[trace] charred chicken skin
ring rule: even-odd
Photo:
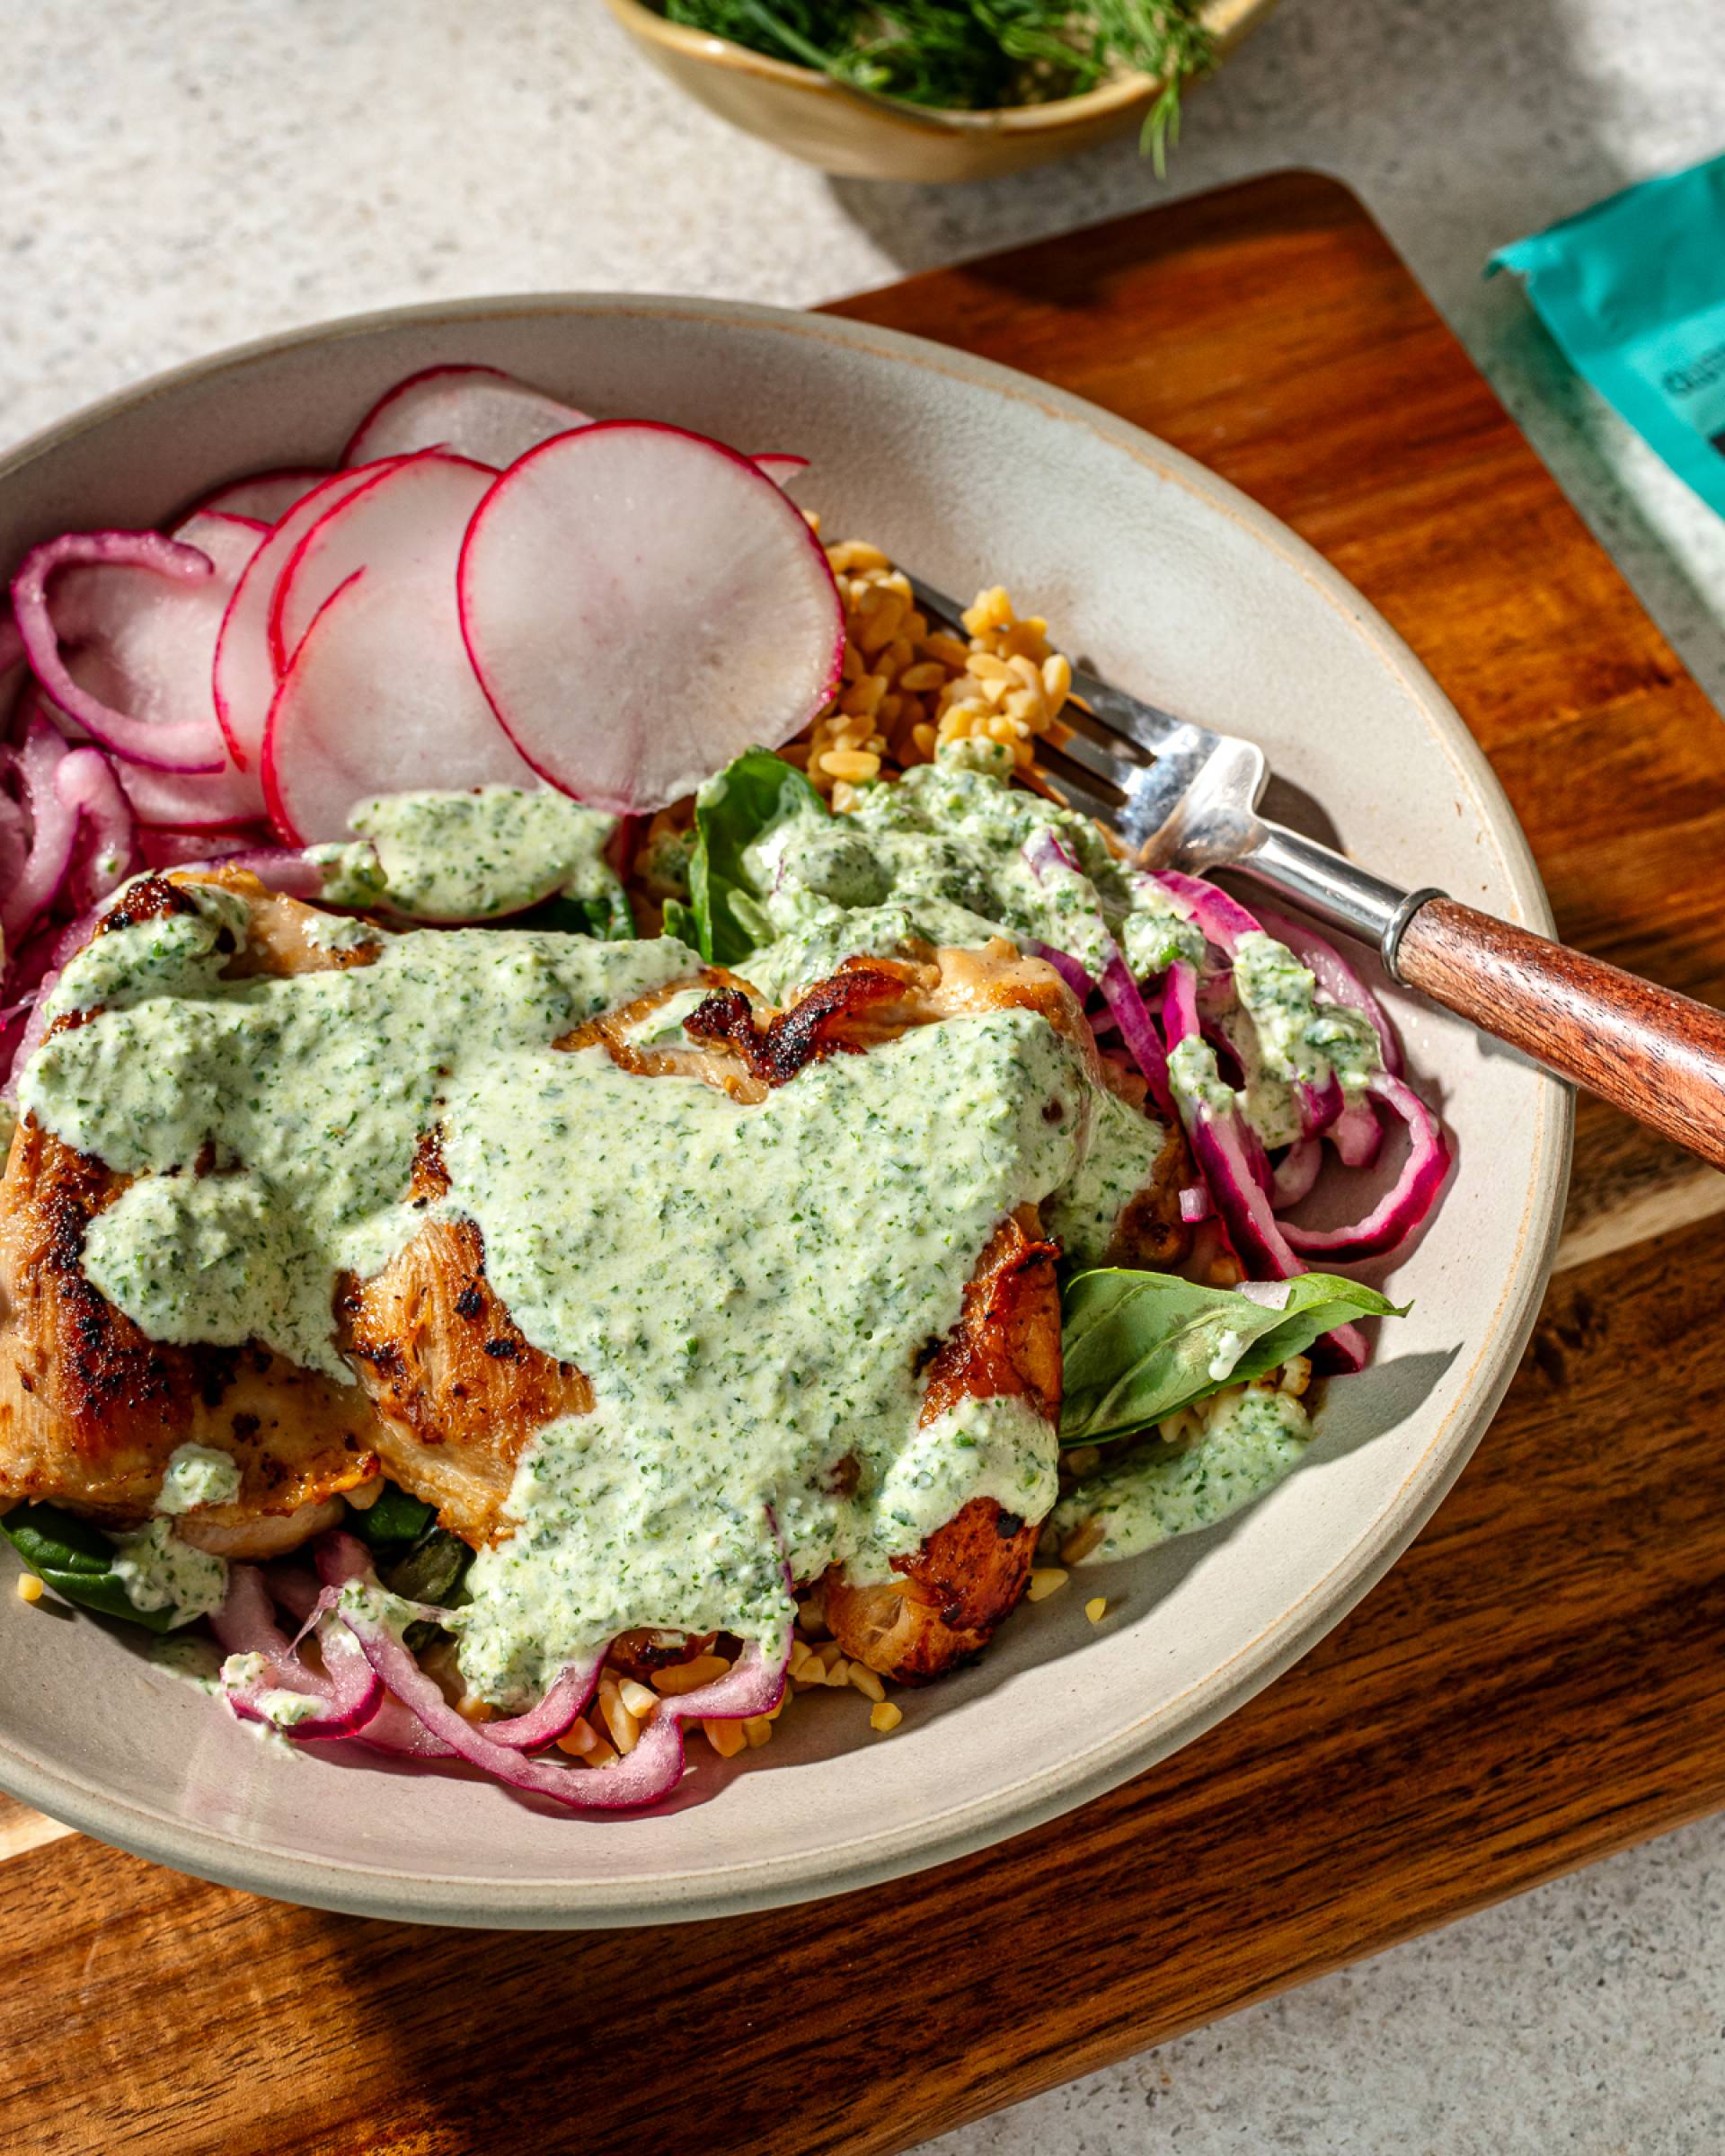
[[[509,1489],[525,1446],[550,1421],[586,1414],[594,1398],[583,1372],[533,1346],[490,1284],[479,1226],[434,1210],[448,1187],[437,1129],[423,1132],[408,1197],[429,1218],[375,1277],[339,1280],[332,1314],[334,1340],[357,1382],[345,1385],[261,1347],[174,1346],[150,1339],[84,1277],[85,1232],[127,1188],[127,1179],[24,1118],[15,1132],[0,1188],[0,1504],[47,1498],[114,1529],[148,1515],[171,1453],[189,1442],[228,1454],[242,1471],[239,1496],[184,1520],[179,1532],[223,1555],[265,1557],[294,1545],[339,1516],[338,1498],[386,1474],[473,1546],[508,1541]],[[1050,969],[1000,941],[983,951],[923,950],[902,960],[854,959],[778,1012],[734,976],[707,968],[682,985],[708,990],[676,1047],[641,1049],[638,1022],[673,991],[662,990],[576,1028],[556,1047],[603,1047],[619,1066],[645,1077],[690,1075],[748,1104],[831,1056],[862,1055],[919,1025],[1013,1006],[1042,1015],[1101,1076],[1093,1043],[1072,995]],[[1024,1589],[1039,1524],[981,1497],[967,1503],[912,1555],[894,1559],[891,1583],[855,1586],[836,1565],[811,1586],[845,1654],[893,1677],[922,1683],[978,1652]],[[1058,1418],[1061,1370],[1055,1250],[1029,1205],[1001,1221],[978,1258],[957,1326],[922,1357],[924,1427],[963,1400],[1022,1400],[1051,1424]],[[310,930],[315,913],[235,870],[202,875],[246,903],[248,929],[230,972],[284,976],[372,962],[376,945],[332,947]],[[187,909],[191,874],[143,879],[97,932]],[[1145,1193],[1139,1233],[1160,1233],[1167,1219],[1167,1192]]]

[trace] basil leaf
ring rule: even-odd
[[[385,1481],[381,1494],[369,1507],[362,1509],[349,1506],[349,1527],[375,1551],[400,1555],[404,1548],[414,1543],[435,1524],[437,1508],[409,1495],[392,1482]]]
[[[1096,1443],[1135,1433],[1226,1386],[1263,1375],[1340,1325],[1360,1317],[1406,1314],[1379,1293],[1350,1279],[1313,1272],[1287,1282],[1287,1301],[1278,1309],[1233,1290],[1199,1286],[1168,1274],[1103,1268],[1078,1275],[1068,1283],[1063,1300],[1064,1401],[1059,1434],[1064,1444]]]
[[[146,1612],[135,1607],[113,1568],[114,1549],[106,1537],[91,1524],[45,1503],[24,1503],[0,1519],[0,1528],[29,1568],[66,1601],[163,1634],[187,1621],[172,1608]]]
[[[709,963],[734,966],[774,937],[743,866],[744,850],[776,824],[806,813],[831,813],[807,776],[770,751],[751,748],[701,788],[696,800],[696,847],[690,864],[691,909],[698,950]]]

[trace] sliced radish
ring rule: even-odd
[[[267,526],[274,526],[301,499],[323,483],[331,475],[326,469],[314,467],[286,467],[249,475],[220,486],[197,506],[200,511],[233,515],[258,520]]]
[[[199,544],[199,531],[220,530],[224,526],[234,528],[234,533],[250,534],[252,552],[271,526],[266,520],[200,507],[181,525],[174,527],[169,535],[181,543]]]
[[[372,408],[350,441],[341,461],[350,467],[380,458],[439,447],[502,469],[550,438],[588,424],[588,416],[524,384],[500,370],[483,366],[453,365],[428,368],[398,383]]]
[[[174,530],[174,542],[199,549],[211,560],[218,580],[231,587],[237,582],[257,551],[267,527],[257,520],[217,511],[199,510]]]
[[[439,563],[447,559],[447,523],[439,517],[425,527],[414,522],[427,492],[420,486],[382,484],[388,473],[402,469],[399,463],[383,466],[372,482],[337,499],[301,537],[277,579],[270,612],[269,640],[277,678],[285,673],[296,649],[324,603],[357,571],[375,564],[417,574],[417,555],[428,547]],[[470,474],[468,486],[448,498],[477,505],[497,475],[494,468],[432,449],[406,463],[435,462]],[[454,608],[454,564],[449,565],[449,605]],[[438,487],[428,499],[442,500],[449,490]]]
[[[266,800],[285,842],[300,844],[343,838],[353,805],[372,795],[424,788],[463,789],[491,782],[532,786],[535,778],[500,726],[467,661],[454,602],[455,570],[473,508],[485,496],[491,475],[458,459],[438,456],[406,461],[376,485],[367,517],[379,551],[328,598],[295,652],[270,711],[262,758]]]
[[[780,747],[823,709],[838,680],[845,641],[842,606],[822,549],[801,515],[750,460],[707,438],[655,422],[599,422],[534,450],[496,482],[474,517],[460,561],[461,621],[473,667],[503,725],[535,771],[588,802],[618,813],[658,808],[678,798],[749,746]]]
[[[760,471],[782,488],[787,487],[809,467],[809,461],[807,457],[787,453],[768,453],[754,456],[751,460]]]
[[[229,588],[208,551],[147,531],[66,535],[30,552],[13,584],[13,605],[32,669],[53,702],[115,753],[157,769],[197,773],[219,771],[226,758],[209,694],[209,666]]]
[[[385,465],[330,474],[288,511],[254,553],[228,603],[215,652],[213,675],[216,713],[231,757],[240,769],[255,768],[278,677],[272,660],[269,632],[271,609],[278,579],[300,543],[327,511],[380,475]]]

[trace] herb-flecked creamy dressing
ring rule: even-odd
[[[386,902],[402,914],[437,920],[480,921],[520,911],[555,893],[579,898],[603,898],[616,884],[603,853],[617,820],[549,788],[531,789],[491,783],[468,791],[418,791],[373,798],[358,803],[348,817],[355,842],[309,847],[307,856],[325,870],[324,895],[332,904],[367,906]]]
[[[115,1535],[112,1570],[135,1608],[151,1613],[172,1609],[179,1622],[215,1612],[226,1596],[227,1579],[226,1561],[185,1542],[174,1531],[175,1519],[205,1506],[229,1503],[240,1493],[241,1471],[232,1457],[210,1448],[184,1443],[171,1453],[150,1521],[139,1529]]]
[[[863,788],[853,812],[837,817],[809,809],[773,825],[745,853],[745,865],[757,893],[761,933],[777,940],[749,960],[749,977],[774,996],[816,977],[846,956],[886,954],[912,934],[936,944],[979,946],[996,934],[1031,939],[1069,952],[1093,973],[1101,971],[1100,932],[1115,936],[1136,973],[1161,971],[1175,956],[1201,957],[1203,938],[1151,879],[1122,868],[1090,820],[960,762],[916,766],[897,782]],[[1075,858],[1079,874],[1039,878],[1024,851],[1044,833],[1055,835]]]
[[[469,1683],[499,1701],[535,1696],[558,1667],[634,1625],[739,1632],[780,1648],[793,1613],[787,1584],[840,1559],[874,1578],[977,1494],[1035,1517],[1054,1498],[1054,1432],[1022,1403],[971,1403],[919,1430],[920,1353],[955,1324],[974,1260],[1000,1217],[1068,1182],[1084,1155],[1092,1099],[1080,1060],[1042,1017],[1016,1008],[920,1028],[869,1053],[811,1066],[757,1106],[742,1107],[692,1078],[632,1076],[597,1048],[570,1054],[551,1045],[586,1017],[690,976],[696,961],[671,939],[621,943],[503,930],[376,933],[375,964],[288,978],[223,976],[247,921],[243,902],[208,885],[190,890],[196,909],[101,935],[65,969],[49,1012],[91,1014],[46,1041],[22,1077],[22,1103],[45,1127],[136,1180],[91,1225],[84,1259],[92,1282],[155,1338],[234,1344],[253,1336],[304,1364],[349,1379],[331,1334],[337,1275],[374,1273],[406,1243],[425,1216],[405,1202],[419,1134],[438,1127],[451,1188],[440,1209],[479,1224],[491,1280],[529,1341],[589,1376],[595,1411],[551,1425],[524,1451],[510,1502],[516,1533],[474,1563],[460,1652]],[[212,1139],[215,1172],[191,1172]]]
[[[1089,1082],[1073,1054],[1039,1016],[1020,1010],[956,1019],[820,1065],[747,1109],[691,1079],[626,1074],[598,1048],[571,1054],[551,1045],[586,1018],[690,977],[697,961],[671,938],[609,944],[566,934],[465,930],[394,935],[364,923],[314,919],[314,941],[379,948],[374,965],[288,978],[223,978],[247,911],[230,893],[198,888],[195,911],[101,936],[67,966],[49,1010],[98,1014],[46,1041],[22,1078],[22,1105],[47,1128],[136,1180],[87,1231],[85,1273],[153,1339],[236,1345],[252,1337],[348,1383],[330,1328],[335,1279],[379,1270],[423,1223],[405,1197],[420,1133],[438,1127],[452,1187],[438,1210],[480,1225],[491,1279],[529,1341],[588,1374],[595,1411],[549,1425],[523,1452],[508,1507],[514,1531],[473,1565],[460,1651],[468,1683],[500,1703],[535,1697],[558,1668],[633,1626],[742,1632],[777,1651],[793,1613],[787,1584],[836,1563],[875,1579],[976,1495],[1038,1518],[1056,1498],[1053,1432],[1020,1401],[970,1401],[920,1428],[919,1356],[955,1323],[974,1259],[1004,1214],[1035,1200],[1073,1265],[1101,1263],[1122,1207],[1149,1180],[1164,1129]],[[759,950],[747,973],[775,1002],[853,956],[891,953],[910,938],[978,948],[997,933],[1052,944],[1098,971],[1106,932],[1141,977],[1202,954],[1202,933],[1152,880],[1120,867],[1091,824],[958,756],[862,791],[855,813],[787,817],[748,851]],[[495,787],[363,803],[353,847],[317,849],[335,902],[476,920],[558,891],[603,896],[610,821],[554,793]],[[1324,1000],[1291,951],[1263,936],[1240,939],[1227,1036],[1245,1082],[1236,1093],[1201,1040],[1175,1052],[1178,1089],[1242,1109],[1272,1145],[1296,1135],[1296,1083],[1363,1085],[1377,1058],[1368,1025]],[[1307,1431],[1299,1403],[1257,1389],[1217,1408],[1196,1447],[1134,1446],[1062,1498],[1056,1520],[1103,1519],[1102,1556],[1122,1556],[1224,1515],[1287,1471]],[[222,1498],[216,1455],[172,1468],[156,1516],[116,1555],[139,1608],[211,1608],[226,1568],[171,1533],[174,1510]],[[641,1046],[671,1043],[705,991],[681,988],[633,1029]],[[1078,867],[1038,877],[1024,849],[1052,830]],[[191,1172],[211,1138],[216,1172]]]
[[[1310,1420],[1300,1401],[1261,1384],[1218,1396],[1196,1442],[1181,1447],[1154,1441],[1130,1445],[1063,1497],[1053,1515],[1053,1531],[1061,1538],[1089,1521],[1102,1527],[1102,1538],[1083,1561],[1098,1563],[1137,1555],[1168,1540],[1213,1524],[1261,1497],[1296,1464],[1310,1437]]]

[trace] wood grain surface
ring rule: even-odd
[[[1725,1180],[1597,1104],[1586,1104],[1560,1272],[1505,1407],[1455,1491],[1402,1563],[1315,1652],[1228,1722],[1159,1768],[1064,1820],[915,1880],[795,1910],[678,1930],[562,1936],[439,1933],[293,1909],[181,1878],[0,1806],[0,1920],[10,1951],[0,2001],[0,2112],[9,2149],[443,2156],[498,2148],[785,2156],[893,2150],[1725,1802],[1719,1674],[1725,1640],[1725,1371],[1712,1344],[1725,1289]],[[1717,919],[1725,854],[1725,731],[1367,217],[1337,185],[1294,173],[846,301],[840,311],[969,347],[1097,399],[1192,451],[1292,522],[1381,607],[1433,668],[1491,756],[1534,841],[1567,940],[1707,1002],[1725,993]]]
[[[1725,1168],[1725,1013],[1447,897],[1438,897],[1420,907],[1402,932],[1396,968],[1406,983],[1679,1144],[1714,1168]]]

